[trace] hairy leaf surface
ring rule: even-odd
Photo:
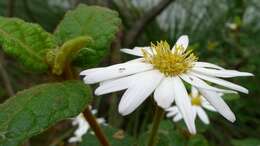
[[[45,60],[45,56],[48,49],[52,49],[55,48],[56,44],[55,38],[50,34],[41,28],[39,25],[31,23],[23,22],[25,21],[15,18],[8,18],[0,17],[0,43],[3,47],[3,50],[8,54],[15,57],[18,61],[24,65],[29,69],[40,72],[46,71],[48,68],[47,62],[46,64]]]
[[[36,86],[18,93],[13,97],[9,99],[4,103],[0,105],[0,146],[16,146],[20,145],[23,141],[29,138],[34,135],[38,134],[57,122],[67,118],[75,116],[81,112],[84,108],[91,100],[92,98],[90,90],[87,86],[79,81],[67,81],[62,83],[53,83]]]

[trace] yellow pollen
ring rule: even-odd
[[[201,98],[199,94],[197,97],[193,97],[191,100],[192,105],[195,105],[200,106],[202,101],[201,102]]]
[[[192,53],[191,49],[190,51],[184,51],[184,50],[183,46],[176,46],[174,51],[171,50],[169,44],[165,41],[160,41],[155,44],[151,43],[151,48],[153,48],[150,53],[146,50],[142,49],[143,55],[146,62],[150,63],[157,69],[166,76],[175,76],[186,72],[191,68],[193,67],[195,61],[199,59]]]

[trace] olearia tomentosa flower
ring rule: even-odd
[[[233,113],[221,97],[215,97],[215,92],[226,93],[236,93],[236,91],[247,93],[249,92],[246,88],[222,79],[220,78],[227,78],[239,76],[252,76],[252,73],[241,72],[234,70],[228,70],[214,64],[198,61],[198,57],[193,54],[191,50],[186,50],[188,46],[188,36],[184,35],[179,38],[171,50],[167,41],[161,41],[148,47],[136,47],[133,49],[121,49],[122,52],[134,55],[140,57],[140,58],[107,67],[103,67],[84,70],[79,74],[84,77],[84,82],[87,84],[92,84],[100,82],[100,86],[95,91],[95,95],[101,95],[113,92],[127,89],[120,101],[118,110],[123,115],[127,115],[134,111],[146,98],[154,92],[154,98],[158,106],[167,109],[175,101],[176,104],[188,128],[191,133],[196,133],[196,130],[194,120],[194,115],[191,103],[183,81],[201,90],[200,92],[215,109],[228,120],[235,121],[235,117]],[[206,81],[231,89],[230,90],[219,88],[209,85]]]
[[[202,96],[196,88],[197,87],[192,87],[191,89],[191,93],[189,94],[190,98],[190,101],[192,105],[193,110],[195,115],[194,118],[199,117],[200,120],[205,124],[209,124],[210,122],[205,110],[203,109],[206,109],[213,112],[217,112],[215,108]],[[179,110],[177,106],[173,105],[175,106],[169,107],[171,108],[166,109],[167,113],[166,115],[168,118],[172,118],[173,121],[176,122],[180,121],[183,118],[182,115]],[[220,97],[224,94],[215,92],[216,93],[215,98],[222,98]],[[203,90],[205,89],[200,89]]]

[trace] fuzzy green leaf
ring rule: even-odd
[[[27,67],[29,69],[35,71],[42,72],[47,70],[48,66],[46,62],[45,61],[45,56],[48,49],[52,49],[55,48],[56,44],[55,38],[50,34],[42,29],[39,25],[25,22],[22,20],[15,18],[8,18],[0,17],[0,44],[2,44],[3,48],[4,51],[8,54],[17,58],[17,60]]]
[[[69,81],[61,83],[55,83],[45,84],[33,87],[29,89],[17,93],[17,95],[9,99],[4,103],[0,105],[0,146],[16,146],[21,145],[22,142],[32,136],[44,131],[48,127],[53,125],[57,122],[64,119],[75,116],[81,112],[84,108],[91,100],[92,98],[90,90],[88,86],[79,81]]]
[[[118,18],[118,13],[114,11],[107,8],[96,6],[88,6],[81,4],[74,10],[69,11],[59,25],[54,33],[58,40],[60,45],[69,40],[79,36],[84,36],[86,35],[92,38],[95,41],[91,44],[89,44],[85,47],[91,49],[95,51],[89,51],[89,49],[81,49],[75,58],[74,62],[77,66],[86,67],[92,67],[98,64],[104,56],[112,41],[115,35],[119,28],[121,21],[119,17]]]

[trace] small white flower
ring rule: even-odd
[[[252,76],[252,73],[241,72],[234,70],[227,70],[217,65],[205,62],[199,62],[197,57],[190,51],[186,51],[188,44],[188,36],[181,36],[177,41],[174,47],[171,50],[168,43],[164,41],[158,42],[150,47],[136,47],[133,49],[121,49],[122,52],[141,57],[124,63],[114,65],[107,67],[103,67],[84,70],[79,74],[84,77],[84,82],[87,84],[92,84],[100,82],[100,86],[95,91],[95,95],[100,95],[127,89],[120,100],[119,107],[119,112],[123,115],[127,115],[134,111],[146,98],[154,92],[154,98],[159,107],[166,109],[175,101],[182,115],[185,122],[192,133],[196,132],[192,108],[187,91],[182,81],[184,81],[200,89],[201,94],[226,118],[231,121],[235,121],[235,117],[233,113],[221,98],[215,98],[215,92],[233,92],[238,91],[248,93],[246,88],[219,78],[217,77],[226,78],[241,76]],[[228,88],[232,90],[221,89],[214,87],[204,82],[208,81]]]
[[[193,110],[195,115],[194,118],[196,118],[198,116],[203,123],[205,124],[209,124],[209,119],[204,109],[206,109],[213,112],[216,112],[216,109],[201,95],[200,95],[198,90],[194,87],[192,87],[190,97],[190,101],[192,105]],[[169,117],[167,118],[174,117],[172,118],[174,122],[178,122],[179,121],[183,118],[181,112],[179,111],[177,106],[173,106],[165,110],[168,111],[167,115],[165,116]],[[223,95],[222,93],[218,93],[218,97],[215,98],[217,98],[222,96]]]
[[[73,119],[72,124],[74,126],[78,125],[78,127],[74,132],[74,136],[72,137],[68,140],[70,143],[81,142],[82,140],[83,135],[87,133],[90,127],[90,126],[86,120],[83,114],[81,112],[77,117]],[[100,124],[101,124],[105,123],[105,119],[103,118],[97,118],[97,122]],[[96,112],[96,110],[92,110],[92,114],[95,114]]]

